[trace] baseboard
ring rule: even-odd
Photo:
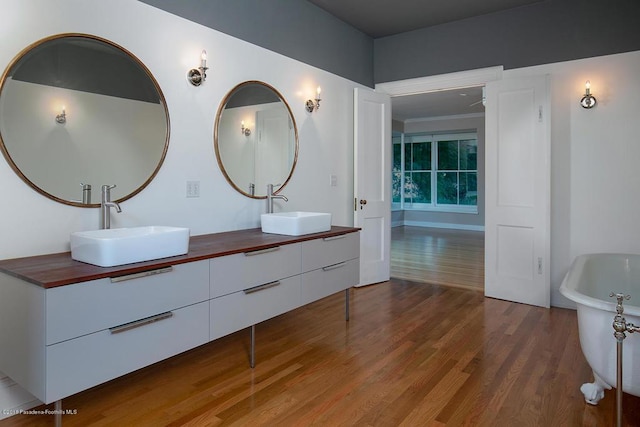
[[[434,222],[416,221],[404,220],[400,225],[420,227],[431,228],[436,228],[453,229],[475,231],[484,231],[484,226],[478,225],[447,223]]]
[[[10,378],[1,373],[0,374],[0,420],[7,418],[20,413],[21,411],[33,408],[41,404],[41,402],[17,384]]]

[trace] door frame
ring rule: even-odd
[[[452,73],[395,81],[376,84],[374,89],[378,92],[386,93],[392,97],[411,95],[446,90],[484,85],[489,82],[493,81],[502,80],[503,66],[491,67]]]
[[[396,97],[470,87],[484,86],[490,82],[502,80],[503,76],[503,66],[490,67],[451,73],[395,81],[376,84],[375,91],[385,93],[392,97]]]

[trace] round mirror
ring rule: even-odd
[[[214,134],[214,146],[219,165],[227,181],[240,193],[253,198],[265,198],[268,184],[274,184],[274,193],[278,193],[290,179],[296,164],[298,149],[298,136],[296,124],[288,104],[277,90],[268,84],[257,81],[246,81],[233,88],[226,96],[217,112]]]
[[[107,40],[85,34],[61,34],[37,42],[23,50],[6,69],[0,81],[0,148],[11,167],[33,189],[54,200],[73,206],[99,207],[101,185],[117,185],[112,191],[112,199],[119,202],[129,199],[142,190],[157,173],[165,157],[169,138],[169,118],[165,100],[158,84],[143,63],[125,49]]]

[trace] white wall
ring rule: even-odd
[[[276,201],[276,209],[323,211],[332,212],[334,225],[352,225],[352,128],[353,88],[361,85],[172,15],[134,0],[101,1],[97,0],[26,0],[3,5],[3,24],[0,28],[0,68],[4,68],[26,46],[42,38],[58,33],[73,32],[94,34],[111,40],[135,54],[153,73],[165,95],[171,120],[171,137],[166,159],[154,181],[138,195],[122,204],[123,213],[112,215],[112,227],[161,224],[189,227],[194,235],[259,226],[259,215],[265,210],[265,202],[244,197],[231,188],[218,168],[213,146],[213,126],[218,106],[228,91],[238,83],[248,80],[263,80],[278,89],[291,106],[298,127],[300,147],[298,163],[292,179],[283,192],[289,199],[286,207]],[[69,232],[98,228],[98,210],[72,207],[54,202],[29,189],[2,159],[0,165],[0,196],[4,202],[0,217],[0,259],[64,251],[69,249]],[[208,51],[208,80],[200,87],[191,86],[184,77],[188,69],[198,65],[202,48]],[[304,109],[304,101],[314,96],[317,85],[323,87],[323,105],[319,112],[309,114]],[[187,180],[200,180],[200,198],[185,198]],[[330,187],[329,175],[338,176],[338,186]]]
[[[640,253],[640,113],[640,51],[505,71],[504,78],[532,75],[549,74],[551,82],[551,273],[552,288],[551,304],[555,306],[574,306],[559,293],[558,289],[573,259],[580,254],[598,252],[615,252]],[[599,101],[595,108],[588,110],[581,107],[578,102],[584,93],[585,80],[590,80],[592,92]],[[640,295],[632,296],[640,302]],[[610,290],[616,290],[613,282]]]

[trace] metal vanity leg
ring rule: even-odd
[[[55,408],[54,415],[55,423],[55,427],[61,427],[62,425],[62,399],[60,399],[55,402],[54,410]]]
[[[348,321],[349,321],[350,315],[350,311],[349,313],[350,307],[350,288],[349,288],[345,290],[345,320]]]
[[[253,368],[255,367],[255,325],[252,325],[250,329],[250,367]]]

